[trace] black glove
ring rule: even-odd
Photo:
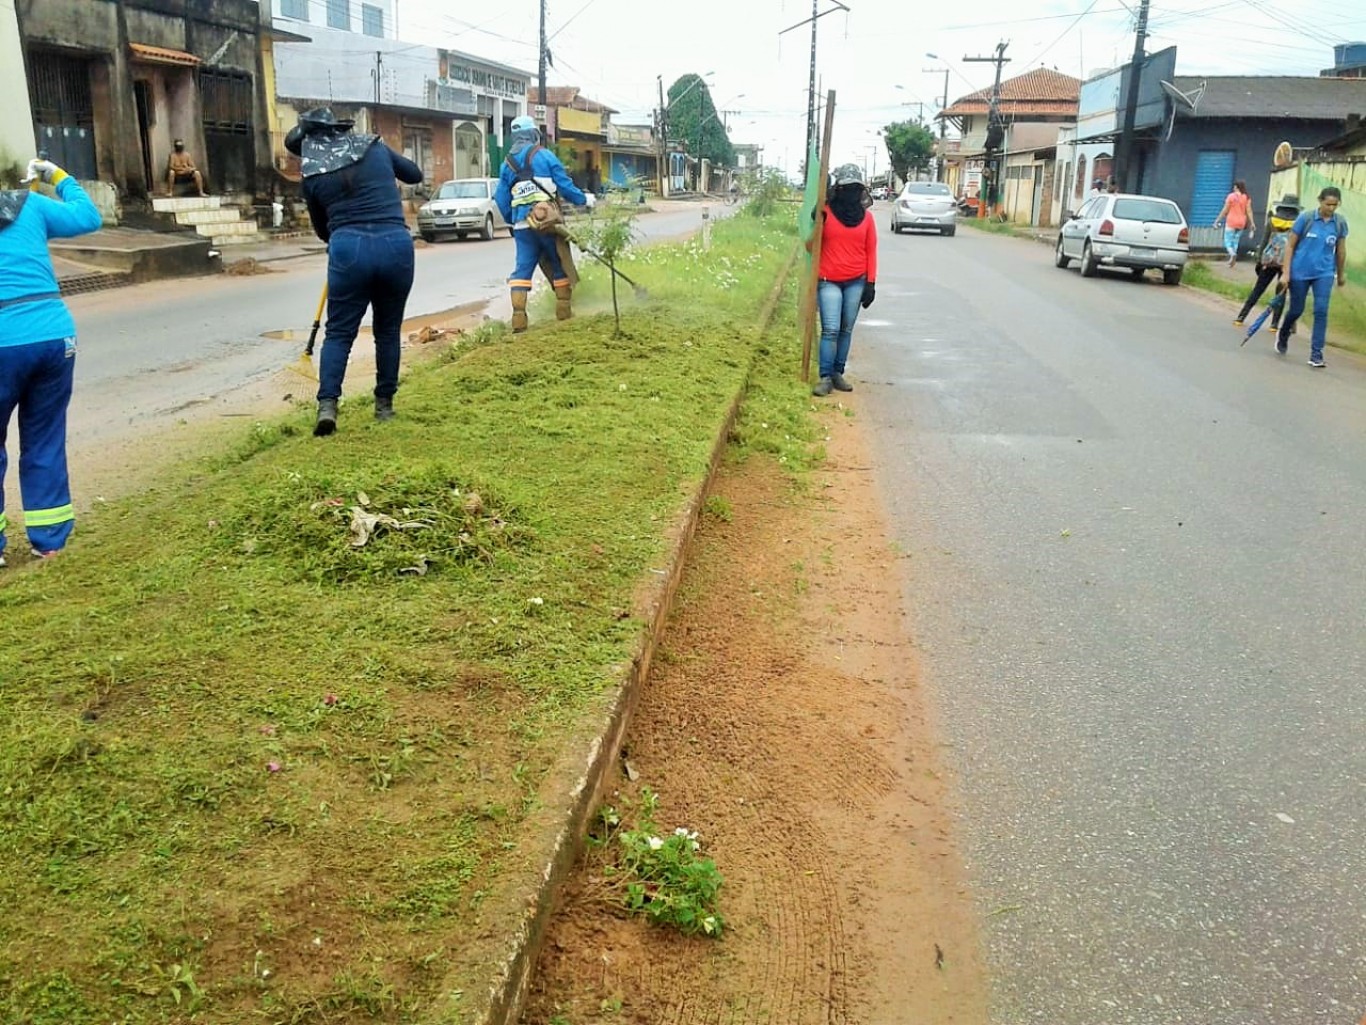
[[[860,303],[862,308],[867,309],[873,304],[876,292],[875,283],[870,281],[865,283]]]

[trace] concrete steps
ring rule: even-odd
[[[257,243],[262,240],[254,215],[224,202],[221,196],[153,198],[153,208],[156,212],[173,214],[178,225],[187,228],[210,240],[215,247],[230,245]]]

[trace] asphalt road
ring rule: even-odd
[[[228,276],[161,282],[72,298],[68,303],[78,324],[79,342],[76,389],[68,422],[72,449],[103,445],[172,421],[184,408],[208,405],[231,410],[236,391],[287,366],[302,350],[302,341],[268,338],[267,333],[292,330],[307,336],[325,274],[325,257],[320,255],[269,264],[277,273],[245,277]],[[406,310],[409,317],[439,313],[467,303],[489,299],[494,316],[507,305],[505,280],[513,265],[513,243],[505,233],[495,240],[442,243],[418,251],[415,284]],[[702,204],[673,203],[636,221],[642,244],[689,234],[700,227]],[[710,203],[711,216],[724,217],[734,209]]]
[[[961,828],[993,977],[993,1023],[1253,1025],[1358,1024],[1366,1008],[1366,542],[1361,525],[1366,502],[1366,362],[1329,350],[1327,371],[1310,370],[1304,331],[1281,360],[1263,334],[1242,350],[1228,310],[1181,289],[1055,270],[1047,246],[960,229],[957,238],[889,235],[883,224],[878,300],[857,326],[849,370],[860,415],[873,425],[883,489],[905,559],[908,603],[961,792]]]

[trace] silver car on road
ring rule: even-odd
[[[493,199],[498,179],[471,178],[445,181],[429,201],[419,208],[417,219],[419,232],[424,240],[431,242],[441,236],[454,234],[459,240],[476,233],[486,240],[492,240],[497,229],[510,228],[504,221]]]
[[[1082,277],[1094,277],[1101,267],[1126,268],[1136,280],[1148,269],[1162,270],[1164,284],[1175,285],[1180,283],[1189,252],[1189,229],[1180,208],[1171,200],[1151,196],[1117,193],[1097,195],[1091,198],[1063,224],[1055,248],[1055,265],[1065,270],[1073,259],[1080,261]]]
[[[936,182],[908,182],[894,201],[890,225],[892,232],[898,234],[905,230],[932,230],[946,236],[953,236],[956,232],[957,208],[952,191],[947,184]]]

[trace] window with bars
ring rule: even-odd
[[[382,9],[372,4],[362,4],[361,8],[362,18],[362,32],[369,36],[380,38],[384,37],[384,14]]]
[[[327,0],[327,23],[329,27],[346,30],[351,30],[350,4],[349,0]]]
[[[204,129],[209,132],[246,135],[251,133],[254,96],[252,77],[245,73],[216,69],[201,69],[200,76],[201,103]]]
[[[308,9],[310,0],[281,0],[281,16],[308,22],[309,18]]]

